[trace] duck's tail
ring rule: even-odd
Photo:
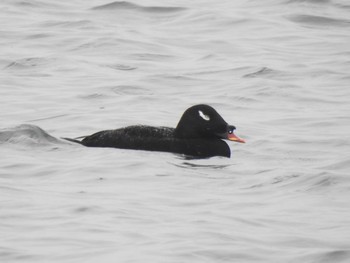
[[[72,142],[80,144],[81,144],[83,143],[79,140],[77,139],[84,138],[87,136],[82,136],[80,137],[74,138],[76,139],[62,137],[62,139]]]

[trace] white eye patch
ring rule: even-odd
[[[205,120],[208,121],[210,121],[210,117],[209,116],[204,114],[203,112],[199,110],[198,113],[199,111],[199,116]]]

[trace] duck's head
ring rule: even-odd
[[[227,124],[227,122],[217,113],[215,109],[208,105],[200,104],[201,105],[196,105],[189,108],[184,112],[175,130],[175,136],[179,138],[204,139],[212,139],[216,138],[225,139],[236,142],[245,143],[245,141],[234,134],[235,126]]]

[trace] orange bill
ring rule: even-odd
[[[227,139],[231,141],[237,141],[235,142],[245,143],[245,140],[240,138],[237,136],[232,132],[233,133],[228,133]]]

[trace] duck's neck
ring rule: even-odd
[[[177,138],[198,138],[199,136],[198,132],[195,129],[192,125],[185,125],[184,122],[182,122],[180,121],[175,129],[174,136]]]

